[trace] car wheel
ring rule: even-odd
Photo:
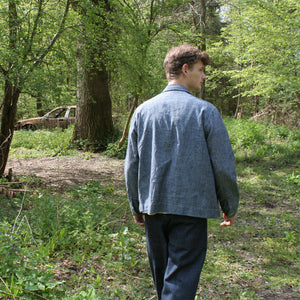
[[[22,129],[27,130],[32,130],[33,131],[37,129],[35,126],[36,125],[31,124],[27,124],[23,126]]]

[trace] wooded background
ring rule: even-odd
[[[59,105],[79,104],[73,136],[73,141],[85,140],[91,150],[103,150],[106,146],[107,137],[113,130],[112,114],[126,114],[137,105],[161,91],[166,84],[162,61],[170,47],[185,43],[190,43],[208,52],[212,59],[212,64],[207,69],[208,79],[200,96],[217,106],[222,115],[230,115],[240,118],[267,118],[271,121],[299,127],[299,83],[300,36],[299,0],[201,0],[197,1],[185,0],[76,0],[5,0],[0,2],[0,95],[1,99],[0,176],[4,173],[16,120],[41,115]]]

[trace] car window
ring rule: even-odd
[[[68,112],[66,113],[65,117],[70,117],[68,118],[75,117],[75,108],[71,107],[73,108],[70,108]]]
[[[64,114],[66,109],[64,108],[60,108],[58,109],[53,111],[49,113],[48,117],[53,118],[59,118],[64,117]]]

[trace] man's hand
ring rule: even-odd
[[[231,226],[234,222],[236,217],[235,216],[230,218],[228,218],[224,213],[223,215],[224,221],[219,225],[222,226]]]
[[[136,215],[138,216],[134,216],[134,221],[137,225],[141,226],[145,226],[145,222],[144,215]]]

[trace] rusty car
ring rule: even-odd
[[[75,119],[76,105],[69,106],[60,106],[55,108],[43,116],[42,117],[38,117],[20,120],[16,123],[15,129],[17,130],[24,129],[28,130],[47,129],[52,129],[58,127],[65,129],[71,124],[75,124]]]

